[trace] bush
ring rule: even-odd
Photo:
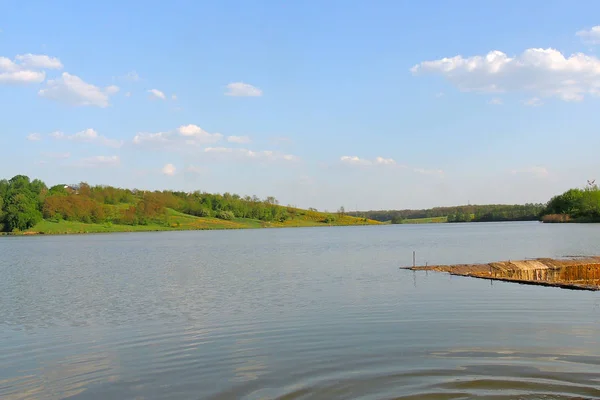
[[[201,208],[198,210],[196,210],[195,215],[198,217],[211,217],[211,212],[209,209],[205,208]]]
[[[218,218],[224,220],[233,220],[235,217],[232,211],[219,211],[216,216]]]
[[[544,215],[542,218],[542,222],[547,223],[560,223],[569,222],[571,218],[568,214],[547,214],[549,215]]]
[[[334,223],[335,221],[335,217],[333,215],[329,215],[322,219],[323,224],[324,223]]]

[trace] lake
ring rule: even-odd
[[[600,225],[523,223],[487,223],[144,233],[68,236],[0,237],[0,399],[30,399],[418,399],[506,398],[537,399],[600,398],[600,293],[530,286],[398,269],[412,264],[412,250],[416,251],[417,264],[472,263],[524,258],[600,254]]]

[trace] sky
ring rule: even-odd
[[[44,180],[48,185],[83,182],[149,190],[173,189],[276,197],[282,204],[330,210],[400,209],[469,204],[546,202],[552,196],[600,177],[600,2],[594,1],[349,1],[146,1],[60,2],[6,0],[0,13],[0,178],[23,174]]]

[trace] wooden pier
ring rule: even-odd
[[[600,255],[592,257],[573,257],[562,259],[555,259],[543,258],[527,260],[514,260],[495,262],[484,264],[431,265],[425,266],[413,266],[407,268],[416,271],[431,271],[446,272],[453,275],[513,282],[523,284],[557,287],[578,290],[600,291]]]

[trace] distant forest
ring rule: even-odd
[[[468,205],[448,207],[438,207],[429,209],[413,210],[408,209],[404,210],[371,211],[361,212],[350,212],[349,215],[365,217],[374,220],[395,223],[401,223],[406,220],[426,218],[447,217],[449,222],[480,222],[503,221],[526,221],[539,220],[545,209],[545,204],[527,204],[523,205]]]

